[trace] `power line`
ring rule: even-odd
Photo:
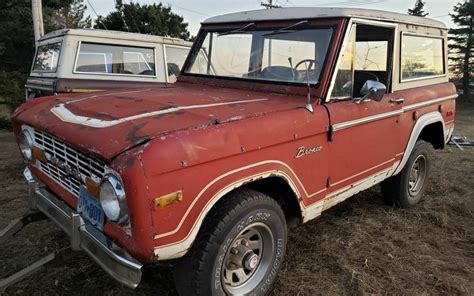
[[[451,15],[448,14],[446,14],[444,15],[432,16],[434,17],[427,16],[430,18],[441,18],[446,17]]]
[[[99,16],[96,11],[92,5],[89,0],[86,0],[88,4],[89,5],[96,16],[98,18]],[[108,30],[104,23],[100,22],[100,24],[106,29],[104,30]]]
[[[359,5],[361,6],[366,5],[375,4],[383,2],[387,2],[389,0],[377,0],[373,1],[359,2],[351,1],[335,2],[327,3],[315,4],[315,6],[319,6],[344,4]],[[291,3],[292,5],[296,6],[292,1],[288,0],[287,2]]]
[[[200,15],[208,17],[211,16],[211,15],[204,13],[194,10],[193,10],[186,8],[173,4],[172,4],[168,2],[167,4],[172,7],[175,7],[180,9],[186,11]]]

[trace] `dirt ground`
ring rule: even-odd
[[[290,230],[288,252],[274,289],[273,295],[327,295],[370,294],[437,295],[474,295],[474,148],[466,148],[463,152],[451,145],[444,150],[435,153],[430,183],[423,202],[413,209],[401,210],[384,205],[380,197],[380,190],[378,186],[363,192],[326,212],[318,219]],[[71,294],[142,295],[175,295],[170,269],[165,266],[146,268],[143,283],[134,291],[121,287],[84,254],[79,253],[73,258],[69,258],[67,262],[48,267],[6,290],[6,294],[47,295]],[[44,221],[29,226],[13,239],[0,246],[0,279],[51,252],[68,246],[68,239],[52,222]],[[22,176],[23,164],[12,134],[5,131],[0,131],[0,227],[6,226],[10,220],[21,216],[27,209],[27,190]],[[458,107],[455,135],[464,135],[474,139],[474,107]]]

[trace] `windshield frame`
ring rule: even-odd
[[[225,76],[211,75],[188,72],[193,65],[195,59],[199,53],[202,45],[205,40],[208,33],[224,33],[232,30],[236,28],[240,28],[245,23],[241,23],[213,26],[203,26],[200,30],[198,35],[181,71],[180,76],[198,77],[208,79],[212,79],[247,82],[251,83],[264,84],[280,85],[302,87],[307,87],[307,82],[300,82],[258,79],[250,78]],[[339,22],[334,21],[321,23],[320,20],[309,19],[308,23],[303,29],[297,30],[326,29],[332,29],[331,35],[329,39],[329,43],[327,49],[318,79],[316,83],[311,83],[311,88],[317,88],[321,85],[322,79],[326,71],[331,53],[333,49],[338,31]],[[290,23],[284,22],[273,23],[270,25],[264,23],[256,22],[254,27],[251,30],[247,30],[243,33],[250,31],[275,31],[286,27],[290,24],[294,24],[296,20],[290,20]]]

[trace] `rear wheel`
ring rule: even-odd
[[[382,190],[382,194],[386,202],[393,205],[394,204],[404,208],[408,208],[419,203],[426,188],[431,163],[432,145],[422,140],[418,140],[405,166],[400,173],[382,182],[381,186]]]
[[[269,292],[279,270],[285,253],[287,235],[285,217],[278,203],[271,198],[259,192],[243,188],[231,193],[211,211],[203,224],[202,228],[190,252],[174,264],[173,269],[176,286],[180,295],[264,295]]]

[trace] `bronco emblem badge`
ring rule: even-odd
[[[299,158],[313,153],[318,152],[322,150],[322,146],[318,146],[310,148],[305,148],[304,146],[300,146],[302,147],[297,148],[297,153],[295,157],[295,158]]]

